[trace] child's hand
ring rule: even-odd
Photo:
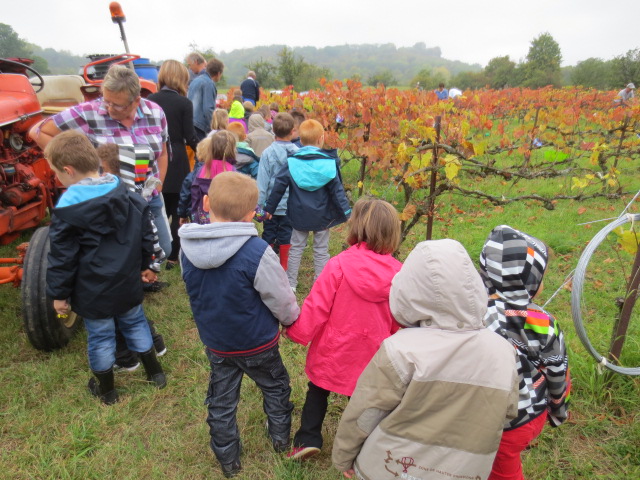
[[[352,478],[352,477],[355,473],[354,469],[350,469],[346,471],[342,473],[343,474],[345,478]]]
[[[67,300],[54,300],[53,302],[53,306],[55,310],[59,316],[67,316],[70,311],[70,306]]]
[[[266,219],[267,219],[266,215],[267,215],[263,208],[259,206],[257,206],[255,210],[254,220],[261,223],[262,222]]]
[[[287,328],[283,326],[281,330],[281,336],[290,340],[287,334]]]
[[[157,274],[150,269],[147,269],[141,272],[142,283],[152,283],[156,281],[157,279]]]

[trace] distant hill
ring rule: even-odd
[[[34,54],[47,60],[49,69],[52,74],[77,74],[80,67],[89,62],[89,60],[85,57],[75,55],[68,51],[63,50],[59,51],[52,48],[43,48],[34,44],[29,44]]]
[[[385,70],[390,70],[401,85],[407,85],[421,69],[446,69],[452,76],[464,71],[482,71],[480,64],[471,64],[442,58],[440,47],[427,47],[422,41],[411,47],[397,47],[393,44],[370,44],[329,46],[320,48],[312,47],[292,47],[293,52],[309,63],[328,68],[334,79],[344,79],[358,76],[364,81],[369,77]],[[244,79],[249,64],[260,61],[268,61],[277,65],[278,54],[286,45],[269,45],[215,53],[225,64],[225,78],[228,85],[236,85]],[[47,60],[50,71],[54,74],[70,74],[77,73],[79,68],[88,62],[86,57],[76,55],[64,50],[59,51],[52,48],[44,48],[30,44],[34,54]]]
[[[387,69],[391,71],[400,84],[408,84],[421,69],[444,67],[452,75],[465,71],[482,71],[480,64],[471,64],[442,58],[440,47],[426,47],[425,43],[420,42],[411,47],[397,47],[393,44],[372,44],[329,46],[320,48],[312,47],[292,47],[294,53],[303,57],[306,62],[330,69],[334,79],[345,79],[358,75],[364,80],[370,76]],[[277,64],[278,54],[285,45],[272,45],[233,50],[229,52],[221,52],[217,55],[225,64],[225,77],[230,85],[239,83],[245,76],[248,64],[262,60]]]

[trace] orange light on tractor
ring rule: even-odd
[[[112,20],[115,24],[116,23],[127,21],[121,6],[118,2],[111,2],[109,6],[110,11]]]

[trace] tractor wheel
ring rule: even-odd
[[[49,250],[48,227],[42,227],[35,232],[30,241],[24,260],[24,269],[21,289],[22,297],[22,307],[24,328],[32,345],[37,349],[47,351],[62,348],[67,344],[75,332],[81,320],[75,313],[71,312],[67,318],[59,319],[53,307],[53,300],[46,295],[46,284],[47,258]]]

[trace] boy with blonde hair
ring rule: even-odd
[[[321,149],[324,143],[324,129],[317,120],[306,120],[300,126],[300,137],[303,147],[293,155],[277,174],[272,191],[264,208],[267,213],[267,219],[271,219],[282,197],[288,189],[287,211],[292,227],[292,231],[287,274],[291,288],[296,292],[298,272],[301,259],[310,232],[314,233],[313,246],[313,256],[315,276],[317,278],[330,258],[328,248],[330,228],[346,221],[350,215],[351,209],[341,182],[336,158],[329,151]]]
[[[208,193],[203,200],[203,206],[210,216],[210,224],[187,224],[178,231],[182,241],[181,263],[183,275],[195,321],[211,365],[211,374],[206,403],[208,410],[207,422],[210,427],[211,447],[222,468],[224,475],[230,477],[237,475],[242,468],[240,461],[241,446],[236,416],[242,378],[245,372],[263,392],[263,407],[268,419],[268,431],[274,449],[278,452],[289,451],[291,422],[290,381],[278,349],[279,325],[292,325],[300,311],[277,257],[268,244],[258,237],[258,233],[252,221],[258,197],[258,191],[254,179],[237,172],[223,172],[213,178]]]
[[[67,315],[71,308],[83,318],[88,335],[88,354],[90,367],[94,376],[89,380],[88,387],[91,393],[107,405],[117,402],[118,396],[114,386],[114,371],[116,343],[115,323],[116,319],[130,350],[138,352],[147,373],[147,380],[162,389],[166,384],[165,375],[156,357],[148,324],[141,305],[143,297],[142,283],[155,281],[157,275],[149,269],[153,254],[153,237],[150,208],[143,198],[129,191],[120,179],[110,174],[100,176],[98,154],[87,137],[79,132],[71,130],[56,135],[45,148],[45,156],[60,181],[67,189],[60,198],[52,212],[49,236],[50,245],[47,274],[47,293],[53,300],[53,307],[59,315]]]

